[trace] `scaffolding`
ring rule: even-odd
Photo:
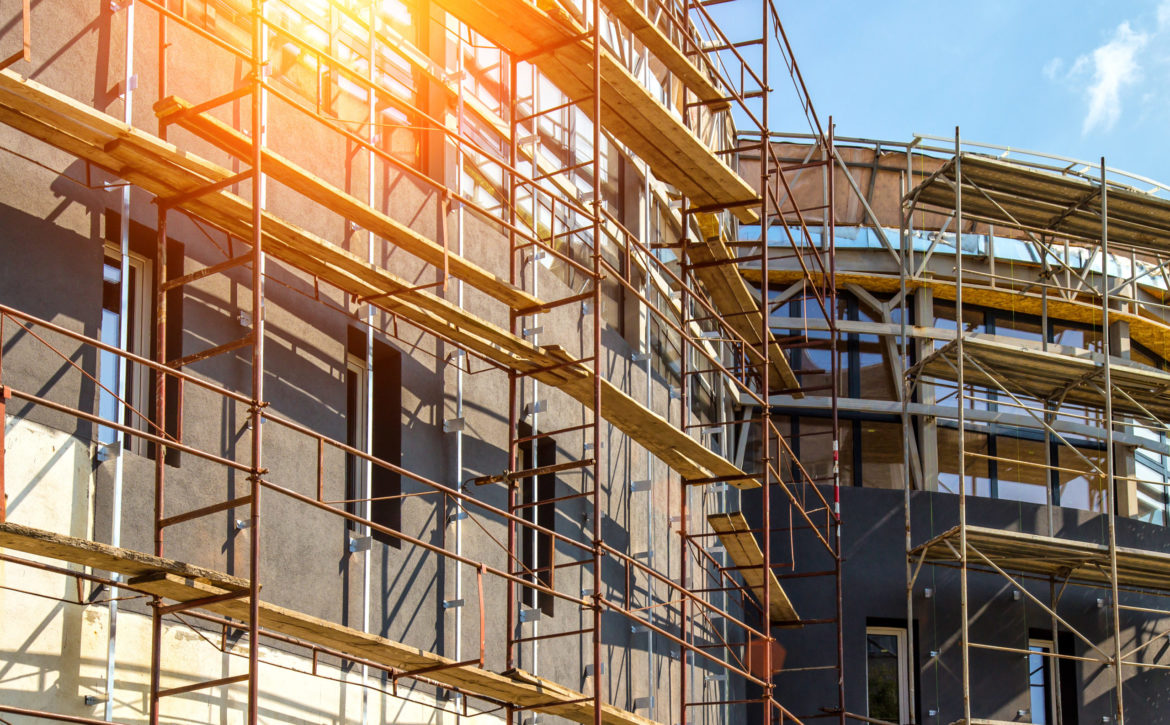
[[[130,352],[124,325],[118,344],[104,343],[11,307],[0,308],[0,343],[17,327],[86,375],[52,344],[55,337],[102,351],[120,360],[117,389],[97,385],[119,403],[111,420],[4,381],[4,399],[16,399],[116,431],[118,462],[132,439],[154,446],[153,550],[147,553],[7,523],[0,502],[0,546],[112,573],[110,578],[4,555],[4,560],[152,597],[149,720],[158,723],[164,699],[214,687],[247,685],[247,723],[259,722],[261,641],[276,641],[321,656],[379,672],[394,685],[407,679],[454,693],[467,715],[470,700],[503,710],[510,724],[529,711],[600,724],[654,722],[613,704],[603,685],[602,616],[611,612],[674,650],[678,658],[675,721],[686,724],[692,712],[757,702],[763,723],[802,721],[773,696],[775,627],[832,626],[838,699],[822,712],[844,724],[839,480],[811,478],[771,418],[770,393],[804,394],[786,351],[811,344],[805,336],[776,337],[766,312],[781,300],[802,299],[836,340],[831,129],[820,128],[772,0],[759,3],[759,35],[744,38],[725,35],[704,3],[587,0],[583,3],[447,2],[441,37],[456,48],[458,68],[442,67],[377,20],[377,4],[329,2],[323,16],[282,0],[227,1],[231,21],[219,17],[211,4],[139,1],[113,6],[126,20],[125,114],[120,120],[8,69],[0,70],[0,121],[82,160],[86,166],[122,179],[122,259],[125,272],[131,184],[152,196],[157,207],[154,352],[149,358]],[[300,293],[394,338],[407,326],[451,350],[441,363],[456,377],[456,411],[444,428],[455,435],[462,476],[463,380],[470,375],[503,374],[508,380],[508,469],[461,485],[445,484],[373,455],[369,427],[360,446],[343,442],[271,411],[266,390],[265,289],[286,283],[265,268],[271,260],[307,276],[312,291]],[[369,537],[378,534],[441,557],[456,567],[457,607],[463,607],[463,570],[474,573],[479,608],[478,653],[441,656],[370,633],[368,603],[361,628],[342,626],[262,600],[262,549],[262,500],[273,496],[351,523],[369,588]],[[657,567],[603,538],[604,492],[638,483],[608,480],[602,455],[612,426],[672,471],[679,554],[672,567]],[[604,311],[611,289],[666,330],[679,361],[679,419],[670,421],[605,376]],[[168,313],[186,285],[212,276],[247,271],[251,302],[243,335],[178,358],[168,347]],[[247,672],[206,682],[164,688],[164,620],[180,615],[201,619],[206,626],[247,631]],[[627,229],[605,200],[610,160],[602,149],[616,149],[676,191],[645,184],[673,210],[679,240],[665,243]],[[168,531],[193,520],[247,508],[247,576],[233,576],[168,558]],[[272,113],[277,106],[366,157],[365,200],[332,185],[286,156]],[[454,547],[407,533],[374,521],[374,472],[390,471],[442,503],[455,531]],[[822,153],[820,160],[794,166],[779,162],[768,140],[771,53],[779,54]],[[174,450],[244,476],[247,493],[178,513],[168,504],[166,455]],[[831,556],[836,610],[823,617],[798,616],[774,571],[800,572],[795,536],[809,536]],[[192,58],[174,58],[172,33],[247,70],[237,86],[201,101],[172,96],[168,76]],[[245,452],[230,456],[185,441],[181,422],[188,392],[195,392],[248,420]],[[441,208],[434,238],[396,220],[379,202],[377,169],[390,170],[437,194]],[[135,11],[150,12],[157,21],[157,135],[133,118]],[[437,181],[385,149],[387,107],[456,159],[456,182]],[[522,647],[577,637],[592,686],[581,692],[518,668]],[[590,513],[577,536],[542,525],[524,488],[544,474],[578,475],[579,486],[553,502],[585,501]],[[345,221],[364,256],[269,210],[268,180]],[[175,219],[223,237],[223,260],[179,276],[168,267],[168,227]],[[307,491],[279,480],[265,450],[266,429],[303,439],[304,467],[315,462],[315,486]],[[438,118],[387,90],[387,56],[455,102],[455,119]],[[509,241],[506,279],[465,257],[464,230],[473,220],[503,231]],[[527,593],[562,600],[586,613],[588,625],[559,633],[527,628]],[[505,524],[506,567],[493,566],[461,549],[461,526],[479,517]],[[238,391],[186,370],[196,363],[241,350],[250,359],[250,381]],[[360,462],[367,488],[341,502],[325,497],[325,462],[338,454]],[[468,90],[465,57],[498,53],[499,109]],[[484,611],[485,579],[506,584],[506,642],[489,641]],[[316,97],[298,97],[278,82],[277,47],[309,68]],[[805,275],[781,293],[769,287],[772,229],[783,230],[780,258],[795,259]],[[798,207],[787,178],[804,169],[821,169],[828,181],[823,204]],[[727,142],[721,130],[733,111],[756,128],[754,178],[734,168],[754,147]],[[580,283],[559,299],[542,298],[536,267],[553,259]],[[581,458],[548,466],[523,451],[545,440],[579,440]],[[128,406],[125,385],[129,365],[148,372],[155,391],[153,411]],[[535,425],[550,397],[580,407],[580,424],[552,431]],[[541,316],[578,305],[583,321],[578,341],[543,331]],[[358,123],[330,115],[330,88],[356,88],[367,115]],[[651,55],[666,66],[682,112],[663,104],[649,89]],[[424,282],[397,275],[377,252],[386,244],[424,263]],[[759,524],[730,510],[728,486],[760,492]],[[696,694],[694,684],[709,669],[754,691]],[[695,528],[692,491],[716,494],[720,511]],[[574,569],[588,573],[593,585],[578,594],[556,587],[555,576]],[[464,185],[478,175],[498,178],[496,203],[487,204]],[[506,485],[505,507],[489,505],[468,487]],[[4,65],[35,58],[28,2],[24,3],[25,48]],[[725,401],[707,418],[691,410],[702,390]],[[519,552],[547,536],[549,550],[534,567]],[[812,210],[829,220],[816,245],[806,215]],[[502,643],[506,670],[493,673],[485,661]],[[603,582],[603,568],[618,566],[625,589]],[[763,269],[754,289],[739,272],[746,263]],[[494,150],[476,134],[482,126],[503,140]],[[185,149],[216,152],[238,172]],[[240,110],[238,124],[215,116],[226,107]],[[758,225],[758,237],[736,235],[738,226]],[[53,716],[0,704],[0,712]],[[373,381],[368,375],[362,394],[370,411]],[[639,358],[649,378],[652,352],[646,347]],[[732,455],[731,430],[739,429],[739,451]],[[593,121],[578,129],[575,108]],[[836,369],[829,392],[836,416]],[[367,370],[375,353],[366,334]],[[655,710],[652,696],[633,709]]]
[[[1124,668],[1166,669],[1166,664],[1138,659],[1161,635],[1126,650],[1121,623],[1126,614],[1165,617],[1170,611],[1122,602],[1128,594],[1165,595],[1167,555],[1118,546],[1117,521],[1121,489],[1136,481],[1118,470],[1114,440],[1133,426],[1166,431],[1162,371],[1121,357],[1116,326],[1141,318],[1137,285],[1142,278],[1163,269],[1169,204],[1107,169],[1103,158],[1098,167],[1052,158],[1007,159],[993,149],[965,144],[956,130],[952,148],[934,157],[930,170],[915,169],[907,146],[907,177],[922,179],[903,196],[900,286],[903,306],[901,336],[906,373],[901,415],[909,440],[914,393],[931,384],[944,386],[931,392],[956,418],[958,525],[925,539],[912,531],[910,447],[905,445],[906,490],[907,613],[913,617],[915,582],[926,565],[958,568],[962,710],[961,724],[994,722],[979,718],[980,702],[972,700],[970,654],[973,650],[1042,657],[1049,663],[1072,660],[1099,665],[1111,672],[1112,719],[1124,724]],[[998,465],[1034,467],[1045,482],[1046,535],[977,526],[969,522],[968,505],[981,470]],[[969,628],[981,603],[971,601],[969,576],[977,571],[997,574],[1051,619],[1052,649],[1040,652],[1026,645],[974,641]],[[970,443],[973,421],[989,420],[990,402],[1009,409],[1044,437],[1045,461],[1007,459]],[[1054,508],[1060,507],[1060,482],[1074,473],[1100,483],[1104,541],[1095,543],[1058,536]],[[956,326],[953,338],[935,344],[916,339],[909,332],[908,288],[934,288],[954,300]],[[1043,334],[1041,341],[1013,340],[970,331],[963,305],[969,303],[1038,314]],[[1096,642],[1061,614],[1060,600],[1070,585],[1105,590],[1111,643]],[[998,273],[974,262],[995,257],[982,233],[1007,228],[1033,251],[1035,276]],[[1057,345],[1048,338],[1048,315],[1085,323],[1100,331],[1099,353]],[[953,278],[944,282],[930,280],[925,263],[946,232],[954,256]],[[1090,460],[1075,444],[1069,424],[1073,417],[1098,430],[1103,442],[1103,461]],[[924,211],[946,219],[926,255],[917,252],[912,240],[914,220]],[[1062,632],[1083,642],[1087,657],[1061,650]],[[1137,324],[1131,334],[1164,351],[1151,337],[1162,327]],[[1056,722],[1062,719],[1059,668],[1045,665],[1054,674]],[[1053,448],[1068,451],[1079,460],[1075,469],[1052,455]],[[1029,579],[1048,583],[1049,597],[1040,597],[1027,587]],[[1082,261],[1070,254],[1070,245],[1089,249]],[[1114,262],[1129,256],[1128,272]]]

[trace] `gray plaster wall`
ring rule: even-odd
[[[0,125],[0,173],[7,189],[0,203],[0,302],[95,338],[100,330],[102,245],[118,235],[108,224],[122,201],[116,178]],[[378,313],[376,339],[401,352],[401,466],[415,474],[456,488],[473,477],[507,469],[508,377],[477,360],[465,376],[464,470],[456,469],[454,437],[442,424],[454,416],[455,349],[385,313]],[[265,398],[272,413],[344,442],[346,337],[358,307],[342,293],[316,285],[304,274],[271,260],[267,267]],[[260,575],[265,600],[357,628],[361,623],[362,556],[350,554],[345,523],[337,517],[267,491],[262,497]],[[466,605],[461,635],[443,601],[453,596],[456,566],[414,545],[397,549],[374,543],[371,558],[371,631],[450,656],[460,635],[464,659],[479,652],[476,571],[461,567]],[[104,3],[57,0],[36,6],[33,62],[14,69],[114,117],[123,114],[117,87],[124,66],[125,16]],[[672,579],[679,566],[679,540],[669,514],[679,508],[677,478],[655,461],[650,492],[631,492],[629,482],[644,477],[646,451],[608,426],[602,427],[602,534],[607,543],[639,557],[653,551],[655,567]],[[85,411],[97,412],[97,356],[92,348],[58,336],[47,338],[61,353],[52,351],[7,321],[4,336],[3,383]],[[648,681],[649,649],[646,635],[632,633],[628,619],[607,613],[602,630],[607,700],[631,709],[634,698],[658,694],[652,716],[665,723],[678,720],[678,697],[669,693],[678,676],[677,644],[655,644],[656,681]],[[249,269],[241,267],[183,288],[181,349],[167,351],[172,359],[236,339],[248,331],[239,314],[252,313]],[[366,154],[273,100],[266,129],[271,147],[360,199],[365,199]],[[246,577],[251,530],[235,527],[248,510],[241,507],[166,529],[165,555]],[[188,383],[182,401],[183,443],[246,463],[251,458],[247,407]],[[214,53],[191,33],[171,27],[167,92],[197,102],[225,92],[246,77],[246,65]],[[172,515],[248,493],[246,475],[187,453],[165,468],[165,514]],[[441,224],[440,195],[432,185],[379,162],[375,206],[435,239]],[[310,496],[317,490],[316,441],[269,422],[263,430],[265,479]],[[153,552],[154,462],[133,446],[125,459],[120,540],[124,547]],[[159,133],[151,107],[159,95],[157,15],[139,6],[135,31],[134,122],[149,133]],[[364,257],[367,241],[341,218],[270,181],[267,199],[271,211]],[[453,550],[449,500],[404,477],[402,513],[402,533]],[[185,274],[247,251],[247,246],[177,213],[169,214],[168,236],[182,245]],[[561,638],[541,646],[538,673],[576,689],[590,686],[582,672],[591,659],[588,635]],[[593,319],[571,304],[542,316],[542,344],[559,344],[573,354],[589,354]],[[507,238],[496,225],[467,214],[464,231],[465,256],[507,278]],[[501,570],[516,568],[498,544],[508,538],[503,521],[470,508],[479,525],[464,521],[464,552]],[[640,400],[646,391],[645,369],[632,363],[630,337],[605,330],[601,363],[607,377]],[[187,371],[228,389],[249,392],[251,369],[247,348],[193,364]],[[671,598],[665,586],[635,575],[628,601],[623,567],[611,558],[603,566],[605,595],[634,607]],[[505,583],[486,577],[486,667],[504,669]],[[113,464],[95,459],[93,534],[98,541],[112,540]],[[548,402],[537,427],[547,431],[587,423],[592,415],[561,393],[543,387],[535,396]],[[71,433],[88,445],[95,438],[92,424],[15,400],[7,411]],[[436,272],[402,251],[379,242],[374,258],[399,276],[420,284],[436,281]],[[151,197],[136,188],[131,194],[132,237],[149,250],[159,219]],[[586,543],[590,526],[586,499],[557,506],[556,530]],[[542,634],[588,626],[591,614],[561,600],[540,625]],[[322,460],[324,501],[344,499],[344,456],[328,447]],[[170,141],[236,172],[246,167],[182,130],[170,129]],[[468,286],[465,305],[481,317],[507,327],[505,307]],[[677,422],[680,410],[667,381],[655,376],[651,384],[651,409]],[[575,597],[593,586],[589,567],[558,569],[556,588]],[[557,461],[587,458],[585,432],[558,437]],[[427,145],[423,165],[438,178],[450,172],[451,149]],[[588,489],[595,483],[578,471],[558,476],[556,495]],[[506,488],[496,485],[466,488],[480,502],[505,508]],[[218,108],[213,115],[247,130],[247,101]],[[570,294],[554,275],[540,271],[542,298]],[[6,4],[0,42],[9,44],[20,26]],[[676,632],[679,620],[673,607],[651,614],[657,624]],[[561,543],[557,562],[588,558],[585,551]],[[533,670],[533,647],[523,645],[513,664]],[[691,507],[696,522],[715,504],[696,495]],[[361,105],[339,103],[335,111],[360,117]],[[534,400],[529,382],[516,398],[519,408]],[[640,202],[632,183],[622,203]],[[232,190],[249,199],[249,182]],[[455,300],[454,282],[444,294]]]

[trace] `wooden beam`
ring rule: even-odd
[[[602,48],[602,126],[647,163],[657,177],[687,195],[695,206],[729,206],[744,223],[758,221],[759,193],[695,135],[671,110],[660,104],[608,49]],[[586,28],[557,3],[532,3],[525,0],[439,0],[438,4],[510,54],[531,61],[571,100],[578,102],[587,113],[591,112],[593,88],[593,50],[588,41],[576,39],[584,33]]]
[[[710,514],[707,520],[717,534],[744,581],[760,603],[764,602],[763,589],[765,578],[763,551],[741,512]],[[799,617],[774,572],[768,571],[766,575],[770,592],[770,621],[774,624],[786,624],[799,626]]]
[[[263,244],[271,256],[399,316],[429,332],[441,335],[488,359],[529,374],[591,408],[593,403],[592,370],[557,347],[536,345],[398,277],[317,236],[264,211],[262,224]],[[153,194],[164,198],[229,177],[230,172],[43,86],[5,71],[0,72],[0,120],[73,154],[106,168]],[[622,391],[607,379],[602,380],[602,417],[687,479],[725,478],[741,489],[759,487],[758,481]],[[226,191],[222,190],[183,202],[183,207],[243,239],[252,238],[250,203]]]
[[[524,672],[503,674],[473,666],[457,666],[455,661],[430,652],[266,602],[259,603],[262,627],[274,632],[350,654],[405,672],[428,670],[426,678],[499,702],[509,703],[583,723],[593,723],[594,704],[584,694]],[[0,547],[127,575],[131,587],[169,599],[186,602],[248,589],[248,580],[156,556],[7,522],[0,524]],[[245,627],[251,613],[247,596],[204,604],[203,609],[239,620]],[[608,725],[657,725],[654,721],[603,703],[600,719]]]

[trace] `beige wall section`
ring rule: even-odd
[[[42,709],[51,704],[70,714],[82,714],[94,708],[83,708],[82,671],[88,667],[98,671],[105,659],[80,664],[91,649],[92,634],[84,630],[80,607],[44,597],[58,597],[76,601],[77,591],[73,580],[51,573],[0,561],[0,639],[0,703]],[[5,481],[8,520],[73,536],[90,536],[93,466],[89,444],[67,434],[18,418],[5,418]],[[55,560],[18,555],[56,565],[61,563]]]
[[[77,602],[77,588],[72,578],[0,561],[0,703],[100,719],[104,710],[108,608],[102,603],[82,607],[45,596]],[[425,693],[411,691],[408,680],[400,684],[398,697],[360,687],[360,667],[344,673],[334,666],[320,666],[315,677],[308,657],[261,647],[261,720],[274,723],[361,723],[363,691],[368,694],[368,722],[443,725],[456,722],[454,701],[443,702],[446,712],[436,708],[434,699]],[[10,416],[5,422],[5,470],[9,520],[83,538],[91,535],[93,460],[90,445],[64,433]],[[164,629],[162,688],[175,687],[246,673],[246,640],[225,653],[219,649],[219,633],[201,633],[176,622]],[[151,626],[149,616],[123,610],[119,614],[114,718],[120,723],[146,722],[148,712]],[[242,683],[163,699],[162,722],[233,723],[245,721],[246,688]],[[40,722],[6,715],[4,719],[13,725]],[[490,725],[501,721],[489,715],[476,717],[477,724]],[[99,704],[85,705],[85,696],[95,696]],[[371,673],[370,684],[380,684],[378,673]],[[86,597],[92,589],[87,583],[82,590]]]

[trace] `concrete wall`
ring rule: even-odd
[[[121,192],[114,177],[0,125],[0,172],[8,181],[0,209],[0,301],[94,338],[100,329],[102,244],[116,238]],[[465,376],[464,469],[456,467],[454,437],[442,424],[454,416],[455,349],[382,312],[376,317],[377,339],[401,353],[402,467],[450,487],[507,468],[508,378],[477,360]],[[273,413],[344,442],[346,338],[361,311],[345,294],[315,285],[306,274],[268,262],[265,396]],[[351,554],[342,519],[269,492],[263,498],[261,572],[266,601],[360,628],[364,556]],[[396,549],[375,542],[370,559],[372,632],[453,657],[457,637],[465,659],[479,651],[476,573],[411,545]],[[3,659],[12,672],[31,667],[11,689],[40,707],[90,714],[75,701],[104,687],[105,609],[62,604],[29,605],[27,595],[4,595]],[[45,459],[23,433],[8,437],[10,510],[15,521],[42,511],[57,517],[38,526],[111,542],[115,491],[113,461],[95,461],[93,425],[13,399],[8,410],[22,427],[35,425],[77,464],[58,476],[76,499],[69,505],[27,467]],[[124,69],[125,9],[66,0],[34,9],[34,60],[15,69],[113,116],[124,112],[117,85]],[[602,437],[603,536],[608,544],[652,560],[670,578],[679,569],[679,546],[668,513],[678,509],[678,479],[654,461],[651,492],[631,492],[629,481],[646,478],[646,451],[605,425]],[[98,359],[92,348],[49,334],[55,352],[8,321],[3,344],[5,385],[96,413]],[[678,720],[678,698],[659,691],[678,680],[677,646],[634,633],[625,618],[608,614],[603,621],[606,699],[631,710],[635,699],[660,693],[651,716],[663,722]],[[187,285],[169,314],[182,314],[181,348],[167,350],[172,359],[233,340],[248,332],[239,315],[252,313],[249,270],[241,268]],[[273,99],[266,128],[272,148],[364,200],[367,158],[356,147]],[[167,529],[165,555],[246,577],[251,530],[235,527],[244,507]],[[246,463],[250,458],[247,408],[188,383],[181,408],[184,444]],[[186,31],[171,27],[167,92],[198,102],[230,90],[249,70]],[[356,691],[264,668],[271,718],[354,720]],[[244,474],[184,453],[166,466],[165,514],[175,514],[248,493]],[[439,191],[423,180],[378,161],[375,206],[435,239],[442,222]],[[132,445],[124,459],[121,546],[153,552],[154,465],[144,445]],[[145,708],[146,605],[129,599],[119,615],[118,716],[136,721]],[[266,422],[264,433],[266,479],[311,496],[317,489],[315,440]],[[668,382],[631,362],[630,336],[606,330],[600,364],[610,379],[672,421],[680,416]],[[520,646],[515,664],[573,688],[590,687],[582,672],[591,658],[588,635]],[[363,257],[368,243],[341,218],[270,181],[268,209]],[[157,15],[136,7],[134,120],[145,132],[158,132],[151,107],[159,94]],[[421,484],[403,479],[402,533],[453,550],[450,504]],[[193,272],[248,249],[215,230],[171,212],[167,233],[183,250],[174,274]],[[187,678],[223,676],[238,666],[182,628],[170,628],[164,667]],[[593,321],[576,304],[541,316],[542,344],[559,344],[573,354],[588,354]],[[507,239],[498,226],[467,213],[464,231],[465,256],[507,278]],[[464,521],[464,552],[501,570],[516,568],[499,545],[508,535],[500,518],[479,514],[480,525]],[[591,417],[567,396],[526,383],[517,404],[547,400],[536,427],[548,430],[580,425]],[[232,390],[249,391],[250,363],[246,348],[194,364],[187,371]],[[487,668],[504,669],[505,584],[485,578]],[[131,191],[131,248],[152,254],[158,211],[147,193]],[[232,720],[226,703],[240,695],[213,691],[176,700],[174,717]],[[435,269],[380,241],[374,258],[399,276],[421,284],[436,280]],[[585,500],[558,505],[556,529],[585,543],[590,528]],[[590,624],[590,614],[560,600],[539,633],[574,630]],[[323,463],[323,500],[344,499],[344,456],[327,449]],[[171,129],[170,141],[235,171],[242,165],[182,130]],[[465,306],[479,316],[506,327],[507,309],[468,287]],[[593,583],[587,567],[558,569],[556,588],[579,597]],[[634,576],[630,607],[671,598],[665,586]],[[421,164],[440,179],[452,174],[452,150],[428,144]],[[607,560],[603,573],[607,596],[623,601],[627,582],[622,566]],[[557,461],[586,458],[586,434],[559,437]],[[555,274],[540,270],[540,295],[550,299],[570,293]],[[595,485],[581,472],[558,476],[557,496]],[[247,129],[247,101],[218,108],[214,115]],[[463,577],[463,632],[443,602],[454,597],[456,575]],[[478,501],[506,507],[504,486],[470,487]],[[0,42],[9,43],[20,26],[6,4]],[[653,621],[675,632],[679,623],[673,607],[661,607]],[[695,494],[690,508],[697,522],[716,504]],[[268,649],[271,660],[303,669],[305,663],[278,649]],[[334,112],[361,118],[362,105],[339,101]],[[561,544],[557,561],[586,558],[584,551]],[[39,583],[58,593],[72,587],[58,576]],[[430,723],[433,716],[413,711],[392,717]],[[27,576],[8,565],[4,585]],[[66,668],[80,684],[44,686],[65,678]],[[22,664],[34,641],[42,659]],[[389,699],[370,716],[393,712]],[[286,693],[311,692],[297,705]],[[247,181],[232,190],[248,198]]]

